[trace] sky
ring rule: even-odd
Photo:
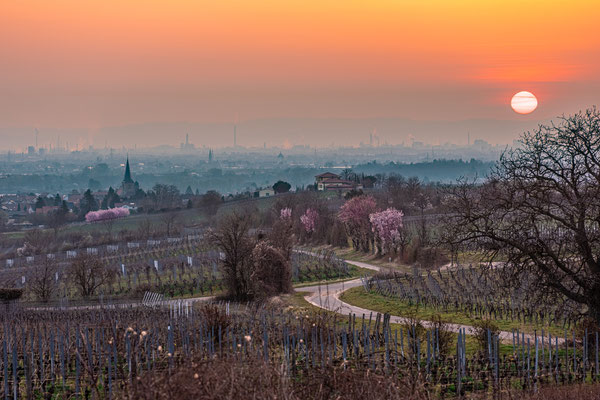
[[[282,125],[298,123],[298,129],[312,129],[297,137],[277,137],[277,131],[256,130],[239,140],[244,146],[289,141],[316,145],[323,137],[317,126],[296,121],[368,119],[377,130],[377,118],[422,121],[424,129],[442,121],[513,121],[526,126],[600,103],[600,24],[600,2],[593,0],[552,1],[410,0],[333,1],[329,0],[244,1],[140,0],[21,0],[0,2],[0,131],[5,147],[25,145],[35,127],[43,138],[54,142],[61,131],[65,142],[100,145],[177,144],[186,132],[177,130],[184,125],[195,142],[226,144],[210,127],[238,124],[243,136],[244,124],[257,121],[283,121]],[[510,109],[510,97],[523,89],[536,94],[540,107],[530,115],[518,115]],[[401,142],[411,135],[400,123],[385,134],[389,143]],[[431,132],[428,136],[440,142],[463,140],[463,132]],[[511,142],[517,132],[487,134],[486,140],[499,143]],[[128,126],[137,127],[129,138],[113,132],[127,132]],[[344,141],[343,133],[327,141]]]

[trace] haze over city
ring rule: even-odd
[[[231,400],[445,400],[600,400],[600,0],[0,0],[0,399]]]
[[[410,145],[413,140],[434,144],[459,143],[479,138],[494,144],[510,144],[523,131],[556,116],[581,110],[597,102],[600,91],[600,40],[596,18],[600,6],[595,1],[575,0],[567,6],[558,1],[447,1],[405,2],[383,1],[269,2],[221,1],[216,3],[187,1],[45,1],[27,0],[0,4],[0,94],[0,148],[20,152],[33,143],[37,127],[40,146],[56,145],[57,139],[72,149],[169,145],[178,146],[187,133],[198,146],[220,147],[233,145],[233,125],[237,125],[238,145],[249,147],[303,145],[322,147],[334,145],[356,146],[374,133],[382,143]],[[522,89],[534,93],[540,105],[529,115],[516,114],[510,107],[510,98]]]

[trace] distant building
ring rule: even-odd
[[[45,215],[52,212],[59,210],[61,208],[58,206],[44,206],[40,208],[36,208],[35,213],[38,214],[43,214]]]
[[[186,138],[185,143],[181,143],[179,147],[183,150],[192,150],[195,148],[194,144],[190,143],[189,140],[189,134],[186,134]]]
[[[80,202],[83,197],[83,195],[78,193],[71,193],[70,195],[69,193],[67,200],[68,202],[73,204],[74,205],[79,205]]]
[[[254,197],[257,198],[271,197],[275,195],[275,193],[273,189],[271,188],[263,188],[265,189],[260,189],[254,192]]]
[[[127,156],[125,172],[120,191],[119,195],[126,198],[134,196],[139,188],[138,182],[134,182],[131,176],[130,166],[129,161]]]
[[[131,202],[132,203],[119,202],[121,203],[116,203],[114,204],[115,208],[123,208],[127,209],[131,211],[137,211],[137,207],[135,203]]]
[[[315,184],[318,191],[340,191],[344,192],[354,190],[362,189],[364,187],[362,185],[355,182],[341,179],[339,175],[329,172],[328,172],[315,176]]]
[[[340,176],[336,174],[330,172],[326,172],[319,175],[315,176],[315,179],[317,184],[321,182],[326,179],[340,179]]]

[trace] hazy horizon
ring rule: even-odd
[[[534,129],[540,124],[551,121],[524,120],[474,119],[429,121],[404,118],[383,118],[277,118],[240,121],[236,124],[227,122],[207,123],[173,122],[159,122],[103,127],[91,132],[80,129],[38,129],[38,147],[52,148],[69,146],[69,150],[84,149],[90,146],[97,148],[131,148],[135,147],[146,148],[164,145],[178,147],[189,137],[189,142],[198,147],[222,148],[232,146],[235,132],[238,147],[271,147],[286,148],[301,145],[319,148],[338,147],[355,147],[361,144],[369,144],[372,136],[373,145],[402,145],[409,146],[415,141],[436,145],[451,144],[466,145],[480,138],[494,145],[510,144],[524,131]],[[0,134],[3,138],[1,150],[26,151],[27,146],[35,146],[36,127],[0,128]]]
[[[600,103],[600,38],[595,17],[600,6],[591,0],[575,0],[567,6],[559,2],[537,1],[480,2],[476,0],[415,2],[372,1],[282,2],[225,0],[217,3],[177,0],[170,2],[130,0],[124,2],[59,0],[48,2],[28,0],[0,4],[0,50],[0,135],[3,149],[21,149],[35,142],[35,127],[40,131],[40,143],[70,142],[74,146],[123,146],[159,144],[178,145],[188,132],[193,143],[220,147],[232,142],[232,126],[237,123],[240,146],[336,143],[358,144],[374,132],[390,143],[406,142],[412,134],[415,140],[436,143],[465,143],[468,132],[491,143],[510,143],[520,132],[562,114],[569,114]],[[519,115],[510,108],[510,98],[522,89],[535,93],[540,105],[531,115]],[[357,126],[345,123],[350,118]]]

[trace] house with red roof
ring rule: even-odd
[[[330,172],[326,172],[315,176],[315,184],[318,191],[339,191],[346,192],[348,191],[362,189],[362,185],[352,181],[342,179],[339,175]]]

